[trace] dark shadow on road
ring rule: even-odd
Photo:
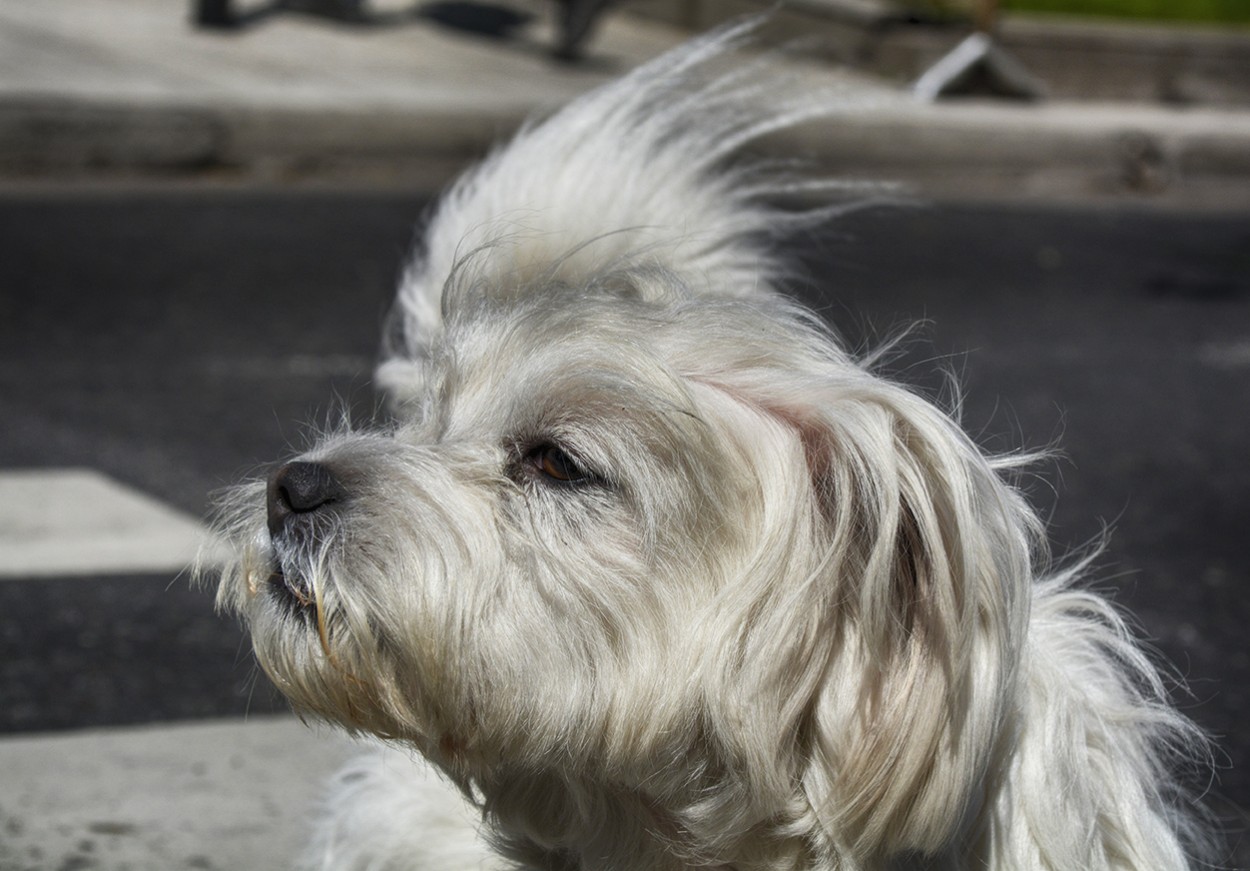
[[[191,18],[194,25],[202,29],[227,34],[238,33],[259,25],[279,14],[289,13],[315,17],[367,31],[371,29],[421,24],[428,24],[524,48],[533,48],[523,30],[535,21],[535,14],[496,3],[473,0],[436,0],[421,2],[397,11],[375,12],[369,9],[366,0],[281,0],[243,7],[231,0],[194,0]],[[542,46],[542,52],[563,63],[587,64],[583,49],[593,33],[597,20],[612,0],[559,0],[553,4],[557,11],[555,44]]]

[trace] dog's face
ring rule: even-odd
[[[261,665],[298,707],[354,728],[408,741],[459,779],[487,792],[513,774],[560,770],[568,780],[602,780],[638,793],[687,831],[717,806],[742,833],[815,813],[842,834],[888,824],[899,843],[923,846],[964,811],[939,805],[952,780],[969,782],[985,772],[1016,658],[1029,549],[1020,506],[952,423],[929,403],[867,372],[806,318],[777,300],[731,301],[691,296],[672,275],[627,269],[580,288],[553,284],[505,293],[470,287],[446,305],[445,324],[396,379],[397,421],[389,430],[335,434],[264,481],[237,489],[223,510],[240,556],[224,575],[219,600],[246,616]]]

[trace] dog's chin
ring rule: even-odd
[[[249,576],[246,604],[241,613],[251,635],[257,664],[299,712],[354,728],[359,728],[359,702],[344,703],[345,683],[351,680],[342,662],[344,639],[336,637],[331,648],[326,617],[315,583],[295,567],[276,560]]]
[[[295,664],[307,660],[300,652],[310,644],[317,644],[320,604],[317,583],[290,553],[280,556],[263,531],[236,543],[236,558],[224,567],[218,593],[218,606],[235,612],[244,622],[253,638],[257,658],[264,671],[282,688],[298,681],[298,676],[291,673]]]
[[[384,690],[387,668],[366,666],[375,644],[348,630],[339,611],[343,601],[332,580],[336,567],[319,561],[302,547],[270,541],[262,531],[241,546],[235,562],[227,568],[219,598],[223,605],[237,611],[251,634],[257,664],[300,715],[338,724],[354,732],[365,732],[387,737],[411,737],[421,732],[387,701],[390,694]]]

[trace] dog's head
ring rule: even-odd
[[[394,365],[397,421],[385,431],[341,433],[232,496],[224,513],[240,554],[220,584],[220,602],[246,616],[263,669],[299,708],[350,727],[407,741],[508,814],[508,783],[547,776],[636,796],[667,829],[717,855],[736,848],[713,840],[803,828],[861,856],[886,839],[895,847],[932,848],[957,825],[992,759],[1014,676],[1026,604],[1032,517],[955,424],[933,405],[856,363],[811,317],[773,296],[736,300],[693,294],[676,275],[636,266],[574,286],[557,281],[503,290],[466,282],[444,302],[444,322],[419,359]]]

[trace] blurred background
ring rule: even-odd
[[[522,122],[720,22],[775,6],[755,0],[417,2],[410,0],[45,0],[0,0],[0,869],[282,869],[301,845],[318,782],[351,751],[337,736],[297,722],[254,665],[245,636],[187,576],[215,491],[299,449],[311,428],[349,407],[365,418],[376,408],[369,381],[391,292],[430,202],[451,178]],[[1230,834],[1222,867],[1249,867],[1250,749],[1250,533],[1250,6],[1241,0],[793,0],[776,8],[762,40],[787,46],[797,80],[839,96],[837,117],[767,141],[763,148],[852,180],[896,181],[908,201],[869,205],[788,243],[804,271],[791,290],[826,316],[855,348],[869,348],[907,323],[924,323],[891,373],[938,398],[948,370],[964,385],[963,423],[990,450],[1058,446],[1059,454],[1021,482],[1050,523],[1057,554],[1078,552],[1111,530],[1096,582],[1126,608],[1178,680],[1177,702],[1217,740],[1215,776],[1196,769],[1197,786]]]

